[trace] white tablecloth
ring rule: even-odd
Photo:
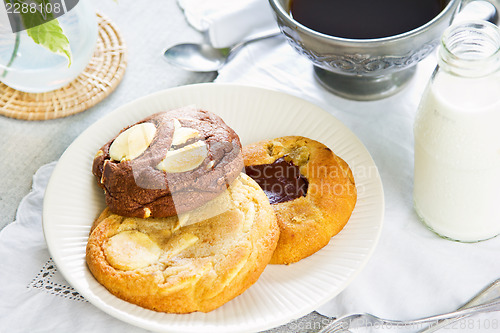
[[[500,248],[500,237],[474,244],[465,244],[442,239],[426,228],[419,220],[413,209],[412,197],[413,175],[413,121],[422,92],[436,64],[436,58],[433,54],[419,64],[416,75],[404,91],[386,99],[369,102],[350,101],[336,96],[324,90],[314,78],[311,64],[305,57],[301,57],[282,39],[264,41],[247,47],[244,51],[221,71],[215,82],[234,82],[256,85],[286,92],[306,99],[320,106],[339,119],[359,137],[371,153],[382,177],[386,204],[384,225],[379,245],[367,266],[349,287],[337,297],[319,309],[320,313],[331,316],[337,316],[353,312],[370,312],[386,318],[409,319],[453,310],[464,303],[484,286],[500,277],[500,263],[497,259]],[[500,328],[500,315],[496,313],[483,317],[477,322],[472,322],[464,329],[472,332],[489,329],[493,330],[493,324]]]
[[[352,312],[370,312],[383,317],[402,319],[424,316],[455,309],[467,300],[488,283],[500,277],[500,237],[476,244],[462,244],[441,239],[421,224],[412,207],[413,149],[412,124],[421,93],[435,65],[435,57],[431,56],[419,65],[417,74],[404,91],[387,99],[370,102],[358,102],[342,99],[324,90],[314,79],[311,65],[308,60],[300,56],[282,39],[278,38],[249,45],[222,70],[216,81],[250,84],[290,93],[313,102],[340,120],[358,136],[372,155],[379,169],[384,186],[386,207],[384,226],[379,244],[371,260],[352,283],[337,297],[317,310],[323,314],[337,316]],[[124,332],[143,331],[108,316],[85,301],[62,279],[50,260],[41,229],[41,208],[45,186],[54,165],[50,164],[41,168],[34,177],[33,191],[21,202],[15,222],[0,231],[0,257],[2,261],[0,273],[0,332]],[[456,326],[454,331],[498,331],[500,314],[492,313]]]

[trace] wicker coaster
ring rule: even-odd
[[[115,24],[107,18],[98,13],[98,38],[95,52],[87,67],[74,81],[59,89],[44,93],[27,93],[16,90],[0,83],[0,115],[25,120],[44,120],[64,117],[81,112],[97,104],[112,92],[117,86],[123,77],[127,64],[125,44]]]

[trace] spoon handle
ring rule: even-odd
[[[228,60],[231,58],[246,45],[254,42],[269,38],[275,37],[280,35],[280,30],[277,26],[270,29],[264,30],[249,36],[233,46],[230,50]]]
[[[498,17],[499,13],[497,8],[492,2],[483,0],[477,0],[473,1],[469,0],[470,1],[465,2],[465,6],[457,13],[452,23],[457,23],[468,20],[477,20],[479,19],[487,21],[497,25]]]

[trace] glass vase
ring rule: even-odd
[[[82,0],[72,9],[58,18],[60,24],[69,41],[72,55],[72,59],[70,67],[67,57],[56,54],[35,43],[25,31],[14,33],[7,27],[0,27],[0,81],[10,87],[24,92],[37,93],[55,90],[68,84],[78,76],[88,64],[94,52],[97,40],[97,19],[96,14],[88,0]]]

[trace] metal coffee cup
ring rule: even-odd
[[[411,31],[392,36],[372,39],[351,39],[327,35],[313,30],[294,20],[290,14],[289,8],[291,0],[269,0],[271,6],[275,13],[278,25],[288,41],[295,50],[306,57],[313,63],[315,75],[319,82],[326,88],[336,94],[349,99],[358,100],[375,100],[390,96],[401,90],[413,76],[416,70],[416,65],[431,53],[439,43],[442,33],[453,21],[457,13],[470,15],[476,18],[491,19],[491,17],[477,17],[485,14],[475,12],[474,3],[481,3],[492,8],[491,4],[484,1],[458,0],[449,0],[443,10],[429,22]],[[493,14],[486,14],[497,19],[496,11],[493,7]],[[498,0],[491,0],[495,7],[499,8]]]

